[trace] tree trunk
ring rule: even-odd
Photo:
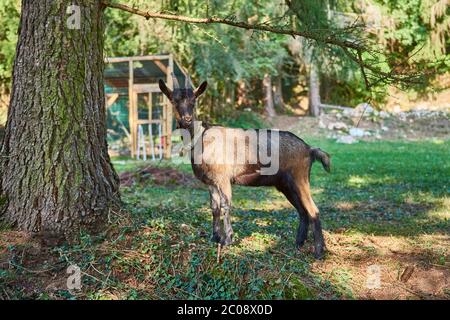
[[[236,103],[238,107],[248,107],[250,104],[250,102],[247,96],[248,92],[248,90],[246,84],[243,80],[241,80],[238,82],[237,93],[237,99]]]
[[[263,83],[264,93],[265,99],[264,97],[265,105],[265,111],[268,116],[271,117],[275,116],[276,114],[274,107],[273,97],[272,90],[272,83],[271,78],[269,74],[265,74],[264,76]]]
[[[103,80],[103,15],[100,1],[84,0],[23,0],[19,35],[14,66],[12,92],[5,135],[1,152],[0,187],[2,209],[0,215],[3,220],[21,230],[31,231],[53,236],[63,236],[69,240],[81,230],[96,230],[103,225],[111,208],[118,206],[120,200],[118,192],[119,181],[108,156],[106,137],[106,119]],[[80,23],[76,24],[77,12],[67,9],[72,5],[78,6]]]
[[[282,94],[282,80],[281,76],[277,76],[275,80],[274,88],[273,92],[274,102],[275,106],[282,110],[285,108],[285,105]]]
[[[320,115],[320,83],[316,64],[312,63],[310,68],[309,91],[309,105],[310,115],[315,117]]]

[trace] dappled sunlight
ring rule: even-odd
[[[342,211],[349,211],[355,209],[355,208],[357,205],[358,204],[346,201],[340,201],[335,204],[335,206],[336,208]]]
[[[360,187],[369,183],[368,178],[364,178],[359,176],[350,176],[348,180],[348,184],[351,186]]]
[[[326,189],[312,186],[311,189],[311,194],[314,196],[320,195],[324,193]]]
[[[450,209],[446,208],[442,209],[439,209],[431,210],[428,212],[427,213],[428,218],[429,218],[442,221],[443,222],[448,222],[450,218]],[[446,232],[450,233],[450,229]]]
[[[290,206],[289,202],[286,201],[288,200],[279,199],[275,199],[273,200],[269,200],[258,202],[249,202],[247,201],[244,203],[237,200],[234,204],[233,207],[234,209],[245,210],[251,210],[255,208],[256,207],[269,211],[274,211],[282,209],[289,208]]]
[[[262,252],[266,251],[275,246],[279,241],[279,237],[262,233],[257,232],[253,232],[250,236],[245,237],[240,240],[239,245],[236,249],[238,251],[246,250],[247,251],[258,252],[256,251]]]
[[[255,208],[259,208],[263,210],[274,211],[282,209],[289,208],[290,204],[282,194],[275,190],[264,190],[253,188],[249,188],[249,190],[254,191],[251,198],[247,197],[247,194],[239,194],[241,189],[233,188],[233,208],[241,210],[251,210]],[[261,190],[265,196],[261,197],[255,198],[255,193],[259,193]]]
[[[362,188],[367,187],[371,185],[374,185],[386,183],[393,183],[397,181],[393,178],[388,176],[366,176],[352,175],[348,178],[347,183],[348,187],[358,188]]]
[[[437,200],[438,204],[436,207],[428,211],[427,214],[430,218],[436,218],[448,221],[450,220],[450,197],[445,197]],[[450,230],[447,231],[450,233]]]
[[[257,226],[266,227],[270,225],[270,223],[272,222],[267,219],[254,219],[254,222]]]
[[[440,145],[445,144],[445,140],[436,138],[432,138],[434,139],[430,139],[431,143],[438,145]]]

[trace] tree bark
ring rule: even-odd
[[[316,117],[320,115],[320,85],[319,76],[317,70],[317,66],[313,63],[312,63],[310,68],[309,91],[309,107],[310,115],[314,117]]]
[[[236,103],[238,107],[248,107],[250,104],[250,102],[247,95],[248,94],[248,90],[246,84],[243,80],[239,80],[241,81],[238,81],[237,92],[237,99]]]
[[[99,0],[23,0],[19,35],[13,74],[13,85],[5,135],[1,152],[0,190],[2,202],[1,218],[18,229],[65,237],[70,240],[81,230],[97,230],[103,226],[110,210],[118,205],[120,200],[118,191],[119,181],[110,161],[107,148],[105,102],[103,82],[103,10]],[[80,21],[79,28],[67,25],[72,13],[66,11],[70,5],[80,6]]]
[[[272,83],[271,78],[269,74],[265,74],[264,76],[263,83],[264,93],[265,99],[264,97],[265,105],[265,111],[268,116],[271,117],[275,116],[276,114],[274,107],[273,95],[272,90]]]
[[[282,80],[281,76],[277,76],[275,80],[273,93],[274,101],[275,106],[279,108],[281,110],[285,109],[285,105],[282,94]]]

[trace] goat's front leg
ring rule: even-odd
[[[226,183],[222,184],[219,188],[220,195],[221,211],[223,215],[223,222],[225,238],[221,242],[222,245],[230,245],[233,241],[232,236],[233,238],[233,232],[231,222],[231,201],[232,195],[231,184],[228,180]]]
[[[213,218],[213,230],[212,241],[219,243],[221,242],[220,227],[221,204],[221,200],[220,193],[218,188],[214,186],[210,186],[209,188],[210,194],[211,206]]]

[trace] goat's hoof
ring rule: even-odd
[[[323,245],[319,245],[314,247],[314,255],[315,259],[320,260],[324,258],[325,254],[325,247]]]
[[[221,239],[220,235],[216,234],[213,234],[211,238],[211,241],[217,243],[221,243]]]
[[[303,242],[296,242],[296,247],[298,251],[302,250],[303,246],[304,248],[305,241],[301,241]]]

